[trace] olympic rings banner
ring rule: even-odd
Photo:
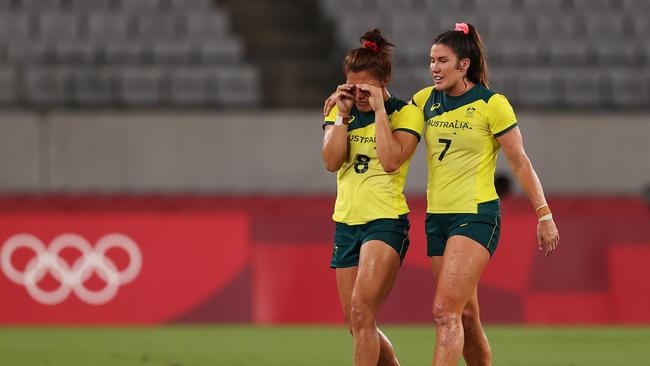
[[[127,214],[36,214],[0,215],[0,324],[147,324],[175,321],[194,311],[222,290],[246,269],[250,254],[248,216],[230,213],[226,214]]]

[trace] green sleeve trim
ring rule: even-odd
[[[418,142],[420,141],[421,137],[419,133],[413,130],[405,128],[398,128],[393,131],[401,131],[409,133],[413,135],[417,138]]]
[[[499,132],[494,134],[495,137],[499,137],[501,136],[512,129],[518,126],[518,125],[517,121],[510,126],[503,130]]]
[[[334,125],[334,122],[330,121],[325,121],[322,126],[323,131],[324,130],[326,126],[330,125]]]

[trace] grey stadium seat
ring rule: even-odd
[[[602,106],[605,101],[602,99],[603,81],[603,77],[601,73],[595,70],[569,70],[563,73],[564,85],[564,102],[571,106],[586,107],[595,107]]]
[[[591,38],[602,39],[614,39],[619,41],[625,39],[626,35],[633,32],[631,28],[628,32],[624,17],[622,14],[604,14],[600,15],[592,15],[585,17],[584,21],[586,34]]]
[[[536,65],[541,63],[541,58],[544,54],[544,50],[539,44],[531,42],[522,38],[521,40],[511,40],[507,42],[498,42],[493,43],[486,40],[486,51],[489,62],[495,61],[496,64],[513,66],[530,65]]]
[[[0,0],[0,12],[12,11],[15,7],[15,1],[13,0]]]
[[[633,25],[635,37],[639,39],[647,39],[650,32],[650,17],[648,17],[646,12],[646,14],[636,14],[631,17]]]
[[[208,11],[218,9],[215,5],[215,0],[169,0],[170,5],[171,9],[181,11],[179,12],[185,13],[204,14]]]
[[[650,2],[647,0],[621,0],[623,7],[628,13],[635,14],[644,14],[646,17],[650,12]]]
[[[519,80],[517,84],[517,88],[519,99],[523,103],[530,106],[545,107],[553,108],[562,102],[561,87],[560,80],[556,74],[551,70],[545,69],[527,71]]]
[[[69,4],[71,10],[77,13],[102,12],[106,12],[113,9],[116,1],[110,0],[67,0]]]
[[[214,12],[210,13],[188,17],[186,21],[187,33],[187,37],[192,39],[201,38],[205,38],[207,39],[215,37],[222,37],[230,33],[231,24],[227,16],[221,12]]]
[[[522,0],[522,6],[525,12],[532,15],[538,14],[544,16],[562,14],[567,12],[567,10],[570,10],[571,0],[542,0],[544,1],[536,0]]]
[[[84,68],[75,68],[70,76],[72,80],[72,97],[71,102],[82,105],[106,105],[114,102],[116,97],[116,74],[114,69],[109,67],[86,67]]]
[[[8,43],[7,50],[7,58],[10,63],[21,65],[22,64],[37,64],[47,62],[53,54],[53,45],[41,41],[17,42]]]
[[[64,40],[59,40],[52,43],[54,59],[57,62],[62,64],[83,65],[91,64],[95,62],[100,51],[100,47],[93,41],[84,40],[62,39]]]
[[[15,0],[17,11],[29,12],[34,13],[41,12],[56,11],[62,9],[64,4],[64,0]]]
[[[596,61],[593,56],[589,45],[584,40],[573,38],[568,39],[557,39],[543,43],[546,54],[551,65],[560,65],[564,66],[583,65],[581,66],[592,64]]]
[[[553,41],[558,39],[575,38],[580,38],[584,36],[584,26],[580,18],[572,15],[556,15],[536,17],[535,20],[538,39],[540,42],[549,41]]]
[[[43,40],[64,39],[77,39],[80,33],[80,18],[75,13],[43,12],[37,18],[37,25],[38,33],[37,37]]]
[[[31,15],[24,13],[0,13],[0,39],[20,42],[29,38],[33,28],[33,18]]]
[[[494,39],[498,42],[507,42],[511,40],[521,40],[523,39],[530,40],[531,33],[533,33],[535,29],[532,29],[530,19],[524,16],[512,18],[505,22],[502,18],[494,17],[488,19],[487,31],[486,33],[489,37],[489,39]]]
[[[489,75],[490,87],[498,93],[506,96],[511,103],[511,104],[515,105],[519,103],[518,77],[517,75],[521,72],[513,72],[512,69],[505,68],[505,69],[490,70]]]
[[[197,57],[195,49],[190,42],[182,42],[167,40],[157,40],[152,43],[153,58],[157,64],[187,64],[195,61]]]
[[[209,71],[203,68],[195,68],[179,67],[173,69],[170,74],[170,101],[175,105],[187,106],[196,105],[203,105],[207,103]]]
[[[118,11],[130,13],[145,14],[159,12],[166,9],[163,8],[164,2],[163,0],[115,0]]]
[[[132,64],[130,65],[144,63],[146,60],[153,61],[153,52],[151,44],[137,40],[135,41],[114,41],[103,43],[103,51],[102,55],[104,60],[109,64]]]
[[[129,105],[138,105],[142,106],[151,105],[160,105],[165,99],[165,95],[167,91],[165,88],[165,81],[166,73],[162,68],[146,67],[125,67],[120,69],[117,78],[118,89],[117,96],[119,102]]]
[[[63,104],[69,97],[71,90],[69,83],[69,73],[65,68],[59,67],[29,67],[24,70],[25,74],[24,94],[23,96],[26,102],[34,104],[51,106]]]
[[[132,18],[122,14],[110,13],[90,13],[87,18],[87,36],[89,39],[101,41],[116,40],[122,40],[127,38],[132,35],[134,26],[134,21]]]
[[[238,39],[230,37],[226,38],[222,38],[208,39],[197,42],[192,42],[192,45],[198,50],[199,60],[202,64],[219,64],[236,63],[241,61],[243,57],[243,47],[242,42]]]
[[[10,104],[16,101],[16,75],[13,67],[7,66],[2,66],[0,69],[0,104]]]
[[[174,14],[155,15],[148,14],[144,15],[138,15],[135,20],[136,28],[136,36],[142,39],[173,39],[178,38],[180,30],[179,18]]]
[[[611,85],[611,100],[616,106],[623,107],[647,107],[650,102],[650,75],[647,71],[643,72],[638,70],[616,70],[608,74]]]
[[[208,89],[208,95],[209,101],[229,106],[253,105],[259,102],[260,96],[260,78],[257,69],[252,67],[237,65],[238,66],[224,67],[224,66],[212,68]]]
[[[503,17],[509,15],[508,20],[510,21],[514,19],[513,15],[518,13],[521,10],[517,7],[518,3],[516,1],[508,0],[492,0],[488,1],[482,0],[475,0],[471,9],[475,13],[480,14],[484,16],[491,17],[495,16],[502,19],[503,22]]]
[[[381,28],[381,24],[379,20],[379,16],[376,14],[365,16],[361,18],[358,17],[353,14],[347,14],[338,19],[337,36],[341,44],[348,48],[356,48],[360,46],[358,39],[367,31],[373,28]]]
[[[406,39],[413,39],[423,41],[426,39],[434,37],[430,33],[428,23],[434,19],[422,17],[419,13],[412,13],[395,13],[389,20],[389,29],[398,48]]]
[[[616,10],[620,4],[620,0],[572,0],[572,6],[573,10],[585,14],[606,14],[611,13],[612,10]]]
[[[621,42],[615,39],[610,39],[608,40],[602,39],[595,42],[593,46],[598,64],[605,66],[611,65],[628,66],[640,65],[643,60],[643,46],[634,42]]]

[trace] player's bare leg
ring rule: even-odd
[[[463,356],[467,366],[492,366],[492,357],[491,348],[481,322],[478,302],[477,289],[475,288],[474,293],[463,310],[462,319],[464,335],[464,341]]]
[[[352,329],[350,320],[351,298],[357,274],[357,266],[353,267],[336,269],[337,285],[339,297],[347,326],[351,335],[352,335]],[[380,344],[380,357],[377,366],[397,366],[399,365],[393,348],[391,343],[385,335],[377,328]]]
[[[492,366],[492,359],[491,348],[481,323],[480,318],[479,305],[476,287],[474,293],[463,310],[462,316],[463,330],[464,335],[463,356],[467,366]],[[442,266],[443,256],[435,256],[431,258],[433,274],[436,282]]]
[[[433,306],[433,314],[436,327],[436,336],[433,366],[456,366],[462,354],[464,345],[464,332],[462,318],[463,311],[474,293],[482,272],[489,260],[489,252],[478,243],[473,240],[463,236],[452,236],[447,243],[438,277],[436,293]]]
[[[362,246],[359,265],[355,268],[337,269],[337,283],[342,306],[355,343],[355,365],[371,365],[394,366],[399,365],[391,343],[385,335],[377,328],[375,320],[377,310],[389,293],[394,283],[400,264],[400,258],[393,248],[380,241],[369,241]]]

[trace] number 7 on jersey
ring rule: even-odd
[[[445,144],[445,146],[443,150],[440,154],[438,158],[439,162],[440,161],[442,160],[449,149],[451,144],[452,140],[448,139],[444,139],[440,138],[439,141],[439,143]]]

